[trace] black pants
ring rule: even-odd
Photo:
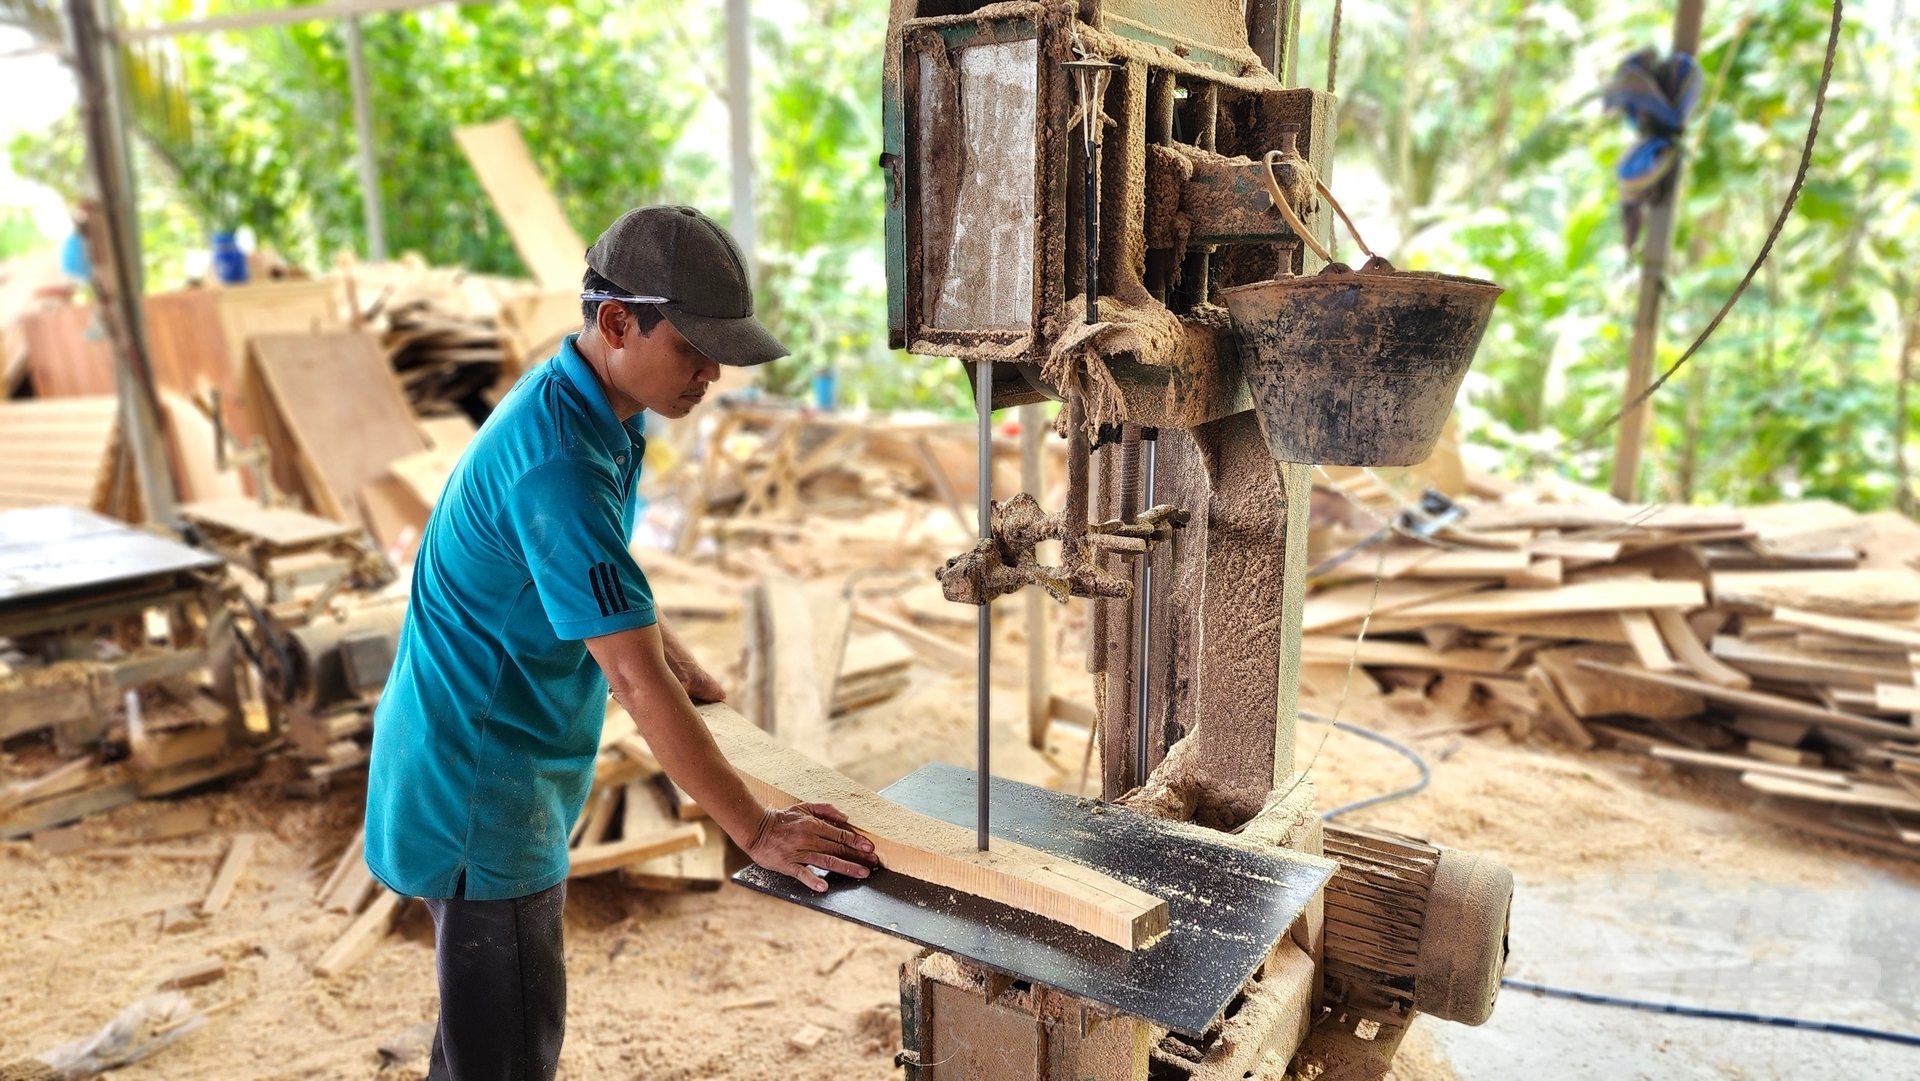
[[[434,920],[440,1009],[427,1081],[553,1081],[563,1041],[566,999],[562,923],[565,881],[539,893],[508,900],[429,899],[425,902]]]

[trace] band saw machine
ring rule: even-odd
[[[1322,823],[1294,756],[1311,464],[1413,465],[1430,453],[1499,290],[1489,282],[1401,272],[1374,256],[1356,271],[1336,259],[1330,177],[1337,105],[1330,94],[1293,86],[1298,0],[893,1],[884,71],[887,262],[892,346],[966,363],[981,420],[981,541],[938,572],[949,600],[980,606],[980,768],[924,767],[884,792],[899,805],[976,831],[980,848],[1011,841],[1091,868],[1168,901],[1168,933],[1132,951],[1033,914],[886,871],[818,894],[753,867],[739,881],[922,945],[902,971],[903,1064],[909,1081],[1264,1081],[1381,1077],[1416,1011],[1472,1025],[1490,1016],[1504,963],[1512,874],[1492,861],[1404,836]],[[991,600],[1030,586],[1089,601],[1101,798],[1080,799],[991,777],[986,730]],[[1058,400],[1070,474],[1064,509],[1049,512],[1031,493],[991,500],[991,410]],[[1059,564],[1037,560],[1057,541]]]

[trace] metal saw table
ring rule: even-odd
[[[1332,863],[1286,850],[1240,843],[1217,831],[1165,820],[997,777],[992,779],[992,836],[1064,857],[1168,900],[1170,933],[1147,949],[1132,951],[1032,914],[880,869],[864,881],[833,876],[829,890],[817,894],[786,876],[751,865],[733,877],[744,886],[1111,1007],[1188,1036],[1198,1036],[1214,1021],[1332,875]],[[882,794],[906,808],[961,826],[974,825],[976,788],[973,771],[935,762],[885,788]]]

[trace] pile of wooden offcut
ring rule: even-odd
[[[386,311],[386,330],[381,340],[392,368],[415,411],[423,413],[442,412],[494,386],[509,361],[506,338],[492,317],[464,313],[423,298],[407,302]]]
[[[1489,503],[1421,545],[1405,541],[1347,559],[1306,603],[1303,655],[1307,663],[1356,663],[1386,685],[1413,690],[1459,718],[1459,731],[1505,726],[1519,737],[1535,731],[1583,748],[1602,741],[1689,768],[1724,771],[1766,797],[1761,809],[1807,828],[1920,857],[1920,577],[1904,560],[1920,551],[1920,529],[1892,515],[1865,518],[1825,502],[1736,510],[1715,508]]]

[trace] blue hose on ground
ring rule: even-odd
[[[1352,724],[1306,711],[1298,711],[1297,717],[1311,722],[1329,724],[1342,731],[1348,732],[1387,746],[1407,759],[1419,770],[1420,776],[1417,782],[1405,788],[1351,802],[1325,812],[1321,816],[1324,821],[1359,809],[1416,794],[1427,787],[1431,779],[1431,769],[1421,756],[1406,746],[1380,733]]]
[[[1722,1010],[1648,1001],[1550,986],[1528,981],[1502,977],[1502,988],[1530,992],[1547,997],[1695,1018],[1732,1021],[1877,1040],[1920,1048],[1920,1035],[1892,1032],[1853,1025],[1739,1011]]]

